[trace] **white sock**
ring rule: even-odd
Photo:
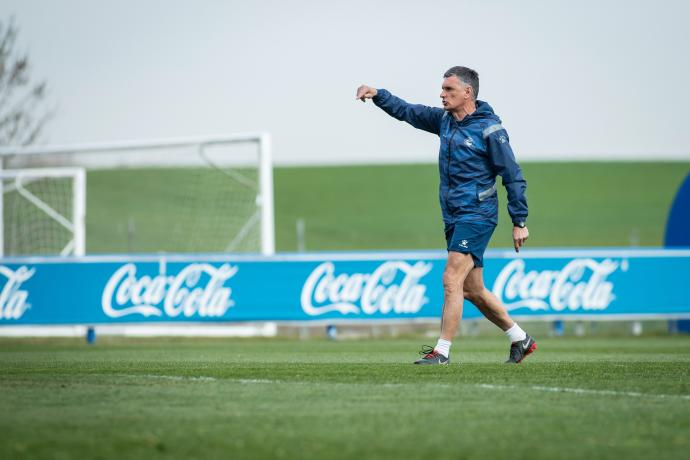
[[[526,336],[527,336],[525,331],[521,329],[516,322],[512,327],[505,331],[505,332],[509,339],[511,343],[519,341],[525,340]]]
[[[451,342],[443,339],[439,338],[435,347],[434,348],[435,351],[439,353],[445,357],[449,357],[449,351],[451,346]]]

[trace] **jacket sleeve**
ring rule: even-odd
[[[373,99],[374,104],[396,119],[407,122],[415,128],[424,130],[439,136],[441,120],[445,112],[443,109],[414,104],[410,104],[403,100],[393,95],[388,91],[384,89],[378,89],[377,94]]]
[[[495,124],[484,129],[483,134],[487,147],[489,158],[497,174],[502,177],[502,182],[507,191],[508,199],[508,203],[507,208],[513,224],[517,224],[521,222],[526,222],[528,214],[528,209],[526,191],[527,185],[522,173],[521,169],[516,160],[509,142],[508,134],[500,124]]]

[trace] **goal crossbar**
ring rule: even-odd
[[[0,156],[25,155],[42,155],[91,152],[112,152],[124,150],[144,150],[165,147],[186,147],[200,145],[218,145],[249,142],[267,142],[271,136],[267,133],[260,133],[245,133],[209,136],[196,136],[141,140],[83,143],[19,146],[0,146]]]

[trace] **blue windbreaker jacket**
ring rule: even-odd
[[[488,103],[477,100],[476,111],[459,122],[443,109],[407,103],[384,89],[379,89],[372,102],[395,118],[406,122],[417,128],[439,135],[440,139],[439,160],[440,183],[439,188],[439,197],[444,223],[449,224],[459,222],[478,222],[496,225],[498,216],[498,203],[495,180],[497,175],[501,176],[508,195],[508,211],[514,224],[525,222],[528,214],[525,179],[509,144],[509,137],[500,120]]]

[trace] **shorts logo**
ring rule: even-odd
[[[463,240],[459,243],[459,247],[460,246],[464,248],[468,248],[468,242],[467,240]]]
[[[507,142],[507,139],[505,135],[500,135],[498,139],[499,141],[499,143],[503,144]]]

